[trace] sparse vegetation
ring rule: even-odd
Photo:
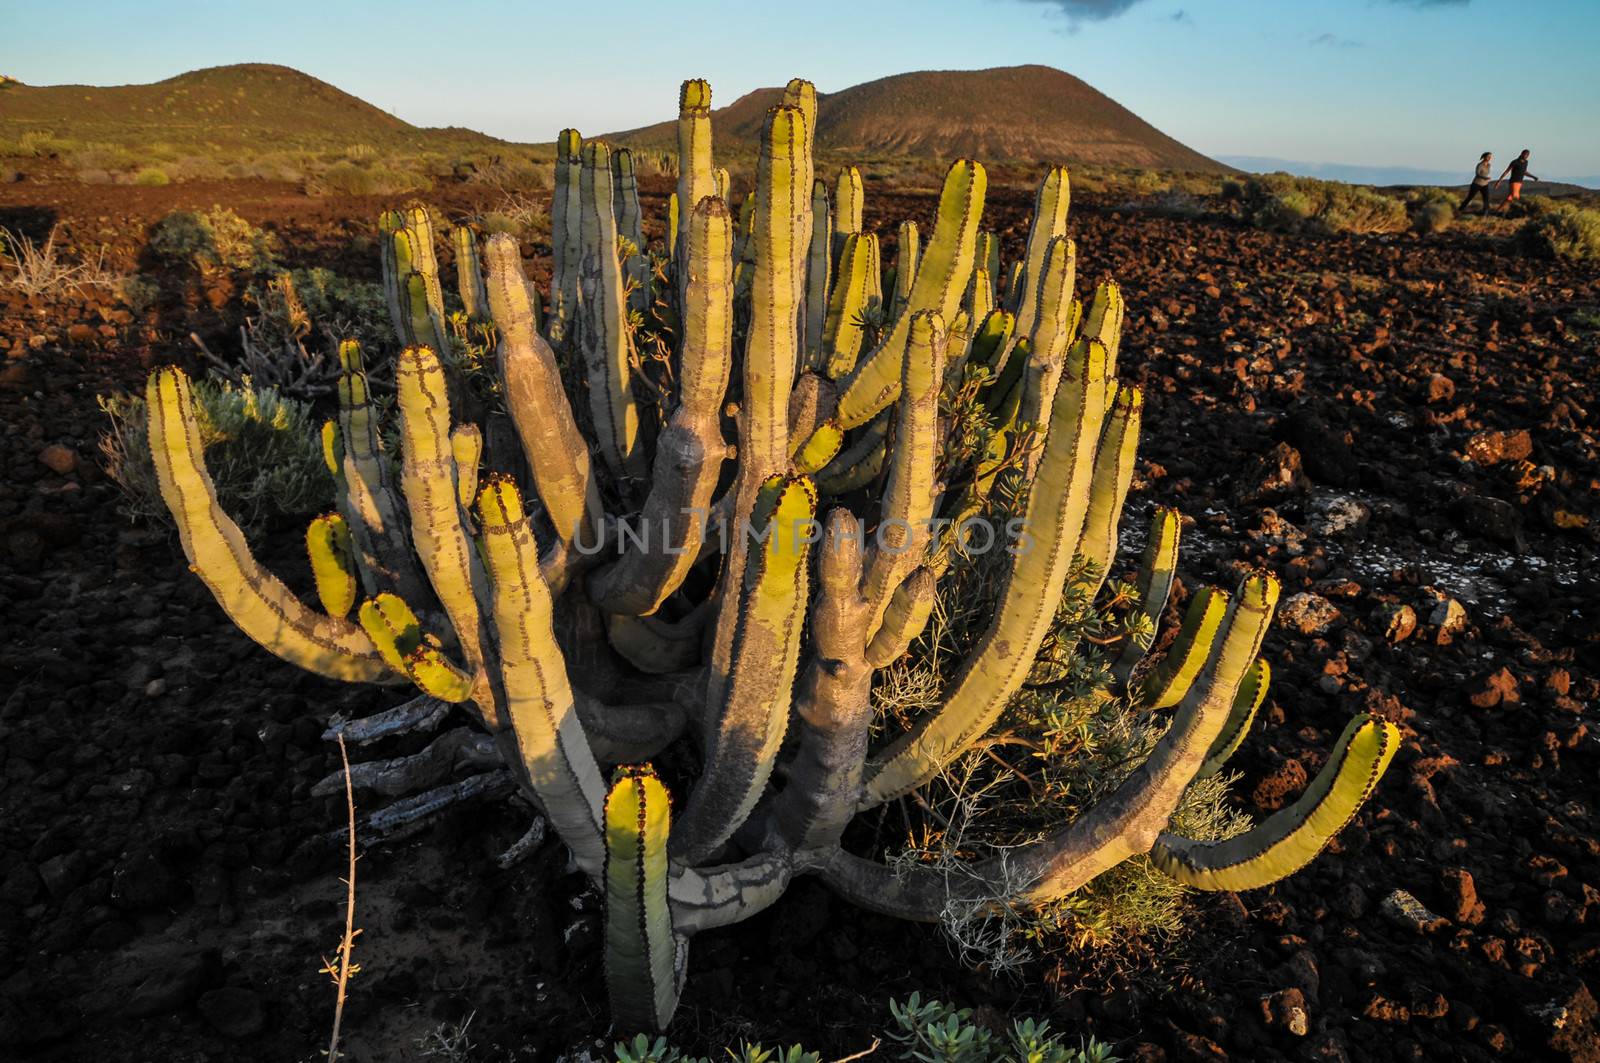
[[[1600,210],[1547,199],[1529,200],[1529,217],[1517,233],[1518,243],[1535,253],[1571,262],[1600,262]]]
[[[342,161],[334,164],[317,176],[307,179],[306,192],[313,195],[349,195],[353,196],[398,195],[424,190],[431,186],[431,181],[424,175],[379,164],[364,165],[356,162]]]
[[[889,1001],[892,1024],[862,1055],[874,1054],[881,1045],[885,1050],[881,1058],[912,1063],[1119,1063],[1109,1046],[1091,1037],[1070,1045],[1044,1021],[1027,1018],[1014,1020],[1002,1033],[975,1024],[972,1011],[913,993],[905,1002]],[[615,1063],[717,1063],[711,1058],[684,1055],[665,1038],[641,1035],[615,1046]],[[771,1049],[745,1042],[736,1049],[727,1047],[724,1063],[820,1063],[820,1055],[795,1044],[787,1049]],[[453,1031],[441,1028],[429,1044],[453,1045]],[[453,1061],[461,1056],[437,1055]]]
[[[201,269],[218,268],[261,273],[270,270],[275,262],[275,247],[272,235],[254,226],[232,211],[219,206],[215,206],[208,212],[174,211],[158,222],[151,232],[150,249],[158,256],[174,261],[186,261]]]
[[[1098,575],[1080,560],[1068,578],[1068,589],[1029,683],[1013,700],[997,728],[1006,741],[977,748],[945,771],[926,791],[927,812],[916,819],[901,862],[935,866],[958,878],[970,860],[999,855],[1042,838],[1063,813],[1079,815],[1114,790],[1150,754],[1168,721],[1114,696],[1109,662],[1092,653],[1070,653],[1069,647],[1098,644],[1150,632],[1134,586],[1111,581],[1097,607],[1084,590],[1099,585]],[[1118,966],[1130,962],[1135,952],[1182,933],[1188,889],[1157,871],[1146,856],[1118,865],[1073,895],[1036,909],[995,910],[976,905],[951,905],[940,922],[965,962],[992,971],[1012,970],[1046,957],[1083,966]],[[923,640],[874,693],[883,716],[911,719],[931,709],[950,677],[940,674],[961,660],[993,591],[993,560],[985,556],[956,563]],[[1249,828],[1249,820],[1227,805],[1227,777],[1214,776],[1195,782],[1176,811],[1172,829],[1192,838],[1228,838]]]
[[[4,228],[0,228],[0,257],[10,270],[0,277],[0,284],[31,296],[54,295],[70,290],[99,287],[115,288],[120,286],[123,278],[106,267],[104,247],[93,261],[68,262],[57,244],[59,228],[53,228],[42,244]]]
[[[171,183],[171,179],[165,170],[158,167],[145,167],[135,174],[133,184],[145,187],[158,187],[167,185]]]
[[[1422,234],[1445,231],[1456,218],[1456,209],[1444,200],[1435,199],[1425,203],[1420,203],[1411,213],[1411,229]]]
[[[1404,203],[1398,199],[1361,186],[1274,173],[1250,178],[1245,184],[1244,197],[1246,212],[1255,225],[1273,230],[1365,234],[1403,231],[1409,223]]]
[[[309,404],[283,397],[270,388],[234,384],[213,378],[197,378],[193,386],[199,436],[218,495],[245,526],[258,525],[276,517],[302,517],[331,507],[334,487],[320,448],[319,421]],[[172,521],[160,494],[149,445],[144,397],[123,394],[99,397],[98,403],[111,422],[100,442],[103,465],[124,493],[124,511],[134,519]]]

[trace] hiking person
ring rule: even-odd
[[[1485,217],[1490,211],[1489,197],[1490,177],[1493,156],[1492,152],[1484,151],[1475,169],[1475,174],[1463,200],[1457,209],[1457,214],[1464,213],[1475,196],[1481,196],[1483,203],[1482,213]]]
[[[1522,185],[1525,178],[1537,181],[1538,177],[1528,172],[1530,149],[1523,149],[1521,153],[1510,162],[1499,178],[1495,180],[1494,187],[1498,188],[1500,181],[1509,177],[1508,194],[1496,210],[1504,213],[1513,201],[1520,201]]]

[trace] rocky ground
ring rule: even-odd
[[[1129,301],[1122,370],[1144,384],[1148,407],[1129,529],[1157,501],[1186,513],[1183,586],[1232,581],[1236,565],[1266,565],[1284,580],[1285,608],[1266,649],[1276,671],[1272,701],[1236,761],[1242,806],[1261,814],[1294,799],[1353,711],[1376,711],[1400,724],[1406,743],[1374,799],[1317,863],[1274,889],[1200,899],[1195,931],[1154,975],[1078,988],[1076,978],[991,979],[959,967],[936,931],[859,913],[805,882],[749,924],[698,938],[674,1038],[689,1046],[802,1039],[835,1057],[864,1049],[889,997],[917,990],[980,1008],[980,1018],[1022,1009],[1118,1043],[1122,1056],[1145,1060],[1600,1059],[1600,1019],[1587,980],[1600,977],[1600,744],[1589,728],[1600,696],[1600,622],[1595,565],[1600,528],[1600,277],[1520,255],[1471,224],[1434,237],[1283,237],[1253,230],[1220,213],[1183,219],[1079,196],[1072,209],[1081,287],[1114,272]],[[192,357],[189,330],[225,350],[240,309],[234,280],[168,274],[157,304],[138,315],[107,290],[31,299],[0,289],[0,827],[0,1057],[51,1060],[317,1059],[334,1002],[322,965],[342,929],[342,799],[308,792],[339,760],[320,732],[332,713],[366,714],[400,695],[334,686],[282,665],[231,628],[162,528],[128,524],[98,463],[99,393],[138,386],[149,364]],[[428,1058],[420,1040],[468,1019],[474,1059],[549,1058],[604,1041],[599,902],[552,842],[509,871],[494,862],[532,819],[518,804],[492,801],[461,810],[419,837],[366,849],[359,867],[359,963],[345,1024],[357,1060]],[[149,225],[169,209],[221,203],[280,233],[292,261],[376,279],[369,225],[378,201],[312,199],[264,182],[137,189],[42,181],[0,187],[0,224],[40,235],[57,221],[76,250],[108,245],[116,268],[152,270],[142,248]],[[1025,234],[1029,190],[992,189],[989,214],[1013,254]],[[931,213],[928,199],[869,193],[869,222]],[[265,558],[285,572],[299,564],[297,530],[281,529]],[[455,185],[430,198],[448,212],[470,209],[485,191]]]

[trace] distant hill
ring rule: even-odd
[[[1381,166],[1332,163],[1315,163],[1271,157],[1222,155],[1219,160],[1239,169],[1257,173],[1280,171],[1296,175],[1350,183],[1376,185],[1419,185],[1464,186],[1469,180],[1476,156],[1469,152],[1467,162],[1458,172],[1396,166]],[[1568,190],[1576,191],[1600,189],[1600,175],[1571,177],[1553,173],[1547,175],[1536,169],[1547,180],[1527,185],[1524,192],[1541,190],[1554,194],[1568,194]],[[1496,166],[1496,175],[1503,167],[1504,161]]]
[[[44,130],[59,138],[129,147],[157,143],[185,146],[276,148],[345,148],[359,143],[381,148],[421,148],[432,142],[494,144],[497,139],[465,129],[427,129],[415,126],[321,80],[291,68],[267,64],[242,64],[197,70],[152,84],[103,87],[74,85],[36,86],[13,82],[0,90],[0,138],[14,139],[26,132]]]
[[[1187,147],[1074,76],[1048,66],[1032,65],[971,71],[926,71],[891,76],[828,94],[818,93],[818,150],[851,154],[951,158],[963,156],[989,161],[1016,160],[1219,172],[1230,168]],[[754,145],[767,110],[781,98],[781,88],[758,89],[713,112],[714,144]],[[671,121],[607,136],[616,143],[667,149],[676,146],[676,123]]]

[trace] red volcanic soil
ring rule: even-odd
[[[1276,676],[1269,706],[1236,760],[1238,801],[1258,816],[1293,800],[1353,711],[1376,711],[1401,726],[1405,744],[1373,800],[1315,864],[1272,889],[1199,898],[1196,929],[1151,972],[1111,981],[1046,970],[1012,982],[961,968],[936,930],[860,913],[804,881],[761,917],[696,939],[674,1039],[708,1053],[742,1037],[805,1042],[833,1058],[866,1048],[890,998],[916,990],[978,1008],[985,1022],[1018,1010],[1118,1043],[1121,1056],[1143,1060],[1600,1059],[1592,979],[1600,978],[1599,612],[1595,566],[1600,515],[1600,280],[1591,272],[1520,256],[1468,227],[1433,237],[1287,237],[1250,230],[1224,211],[1184,220],[1078,197],[1072,210],[1081,288],[1114,273],[1128,298],[1122,370],[1148,398],[1124,560],[1151,504],[1174,504],[1187,515],[1182,584],[1229,583],[1241,563],[1272,568],[1295,603],[1266,643]],[[404,695],[325,683],[275,660],[227,622],[163,528],[128,524],[97,461],[98,393],[140,386],[148,364],[191,357],[190,329],[224,350],[240,315],[237,281],[164,273],[162,299],[139,317],[107,291],[40,300],[0,291],[0,907],[0,1058],[50,1060],[312,1059],[326,1040],[334,994],[320,967],[342,930],[344,799],[308,793],[339,761],[320,733],[331,713],[366,714]],[[500,800],[465,807],[418,837],[366,848],[359,867],[358,962],[345,1024],[353,1060],[422,1058],[416,1039],[469,1015],[478,1058],[549,1058],[607,1044],[598,898],[553,841],[508,871],[493,862],[532,819],[529,809]],[[289,259],[375,280],[374,200],[308,200],[289,186],[235,183],[150,189],[33,182],[0,187],[0,224],[40,234],[58,221],[74,249],[110,244],[113,262],[153,271],[142,249],[149,225],[169,209],[223,204],[278,232]],[[1031,190],[994,188],[987,217],[1014,256],[1025,234]],[[868,188],[868,223],[931,214],[931,201]],[[286,575],[303,568],[298,528],[275,528],[264,560]],[[449,215],[478,206],[483,190],[454,184],[430,198]],[[419,736],[359,752],[394,756],[420,748]],[[1465,625],[1441,631],[1447,600],[1459,602]],[[1433,914],[1409,915],[1391,899],[1399,890]]]

